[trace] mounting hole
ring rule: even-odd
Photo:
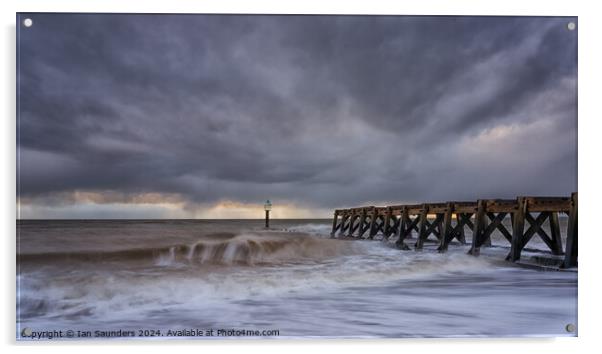
[[[23,20],[23,25],[26,27],[30,27],[34,24],[33,23],[32,19],[28,18],[27,18]]]
[[[568,324],[565,326],[565,330],[570,333],[576,332],[575,331],[575,325],[573,324]]]
[[[575,30],[576,26],[577,25],[573,22],[569,22],[567,25],[568,30],[572,31]]]

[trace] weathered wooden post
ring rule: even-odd
[[[349,216],[349,231],[347,232],[347,236],[350,237],[353,235],[353,231],[355,231],[356,230],[352,227],[355,223],[355,219],[357,216],[354,209],[351,212],[351,216]]]
[[[436,225],[435,227],[436,229],[436,234],[434,230],[433,231],[433,232],[440,242],[443,236],[443,229],[442,225],[444,218],[445,214],[437,214],[436,217],[435,221]]]
[[[389,206],[387,209],[384,223],[383,234],[384,234],[383,239],[384,240],[388,239],[388,238],[390,234],[390,223],[392,215],[392,208]]]
[[[454,231],[451,224],[452,223],[453,203],[451,202],[447,202],[446,206],[441,234],[442,235],[440,245],[438,251],[442,253],[448,250],[448,244],[454,237],[453,233]]]
[[[362,208],[359,225],[358,237],[361,238],[362,238],[364,233],[366,229],[365,225],[367,216],[367,213],[366,208]]]
[[[523,239],[525,219],[527,205],[525,197],[517,197],[517,208],[514,213],[513,222],[513,232],[512,237],[511,248],[508,260],[514,262],[520,259],[522,248],[524,247],[523,243]]]
[[[341,215],[341,226],[339,230],[339,235],[344,236],[345,236],[345,232],[346,228],[345,224],[347,223],[347,219],[349,218],[349,209],[347,209],[343,211],[343,215]]]
[[[423,247],[424,241],[428,236],[427,231],[427,222],[428,208],[427,204],[422,204],[422,206],[420,214],[420,222],[418,239],[415,245],[415,249],[420,251]]]
[[[396,242],[396,247],[405,250],[411,249],[403,242],[406,237],[407,233],[409,215],[407,206],[403,206],[402,211],[399,222],[398,228],[397,230],[398,238]]]
[[[264,206],[265,212],[265,228],[269,228],[269,214],[271,210],[272,206],[270,200],[267,200]]]
[[[578,205],[578,196],[577,191],[571,195],[571,204],[569,214],[569,218],[565,251],[565,257],[563,265],[564,268],[574,267],[577,266],[578,250]]]
[[[335,210],[334,215],[333,222],[332,226],[331,237],[334,237],[336,232],[338,228],[338,219],[339,211],[337,210]]]
[[[473,229],[472,243],[471,248],[468,253],[477,257],[480,253],[481,240],[484,229],[484,220],[486,211],[485,206],[486,200],[477,200],[477,210],[475,214],[475,218],[474,222]]]
[[[486,234],[485,234],[487,230],[487,224],[485,216],[484,218],[483,231],[481,243],[481,246],[486,247],[491,247],[492,245],[491,234],[495,229],[495,228],[491,230],[492,231]],[[487,210],[487,205],[485,202],[485,207]],[[493,222],[495,221],[490,219],[492,223]],[[485,214],[487,217],[487,212]]]
[[[464,222],[462,219],[461,221],[462,217],[463,214],[460,214],[456,213],[456,219],[457,227],[459,227],[458,235],[456,236],[460,243],[462,244],[466,244],[465,232],[464,227]]]
[[[554,255],[560,255],[564,254],[563,250],[561,234],[558,215],[558,212],[553,211],[549,213],[549,219],[550,227],[552,242],[552,250],[551,250]]]
[[[372,239],[376,232],[377,212],[376,207],[373,206],[371,209],[371,213],[372,212],[368,238]]]

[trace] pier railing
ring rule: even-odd
[[[539,236],[554,255],[564,255],[563,267],[577,267],[578,224],[577,219],[577,192],[568,197],[519,197],[509,200],[499,199],[464,202],[427,203],[412,205],[396,205],[384,207],[368,206],[335,210],[331,236],[342,235],[353,237],[372,239],[380,233],[386,241],[394,234],[397,238],[396,245],[401,249],[410,250],[404,241],[412,236],[413,231],[417,234],[416,249],[422,249],[425,241],[432,235],[439,241],[438,251],[445,252],[454,239],[465,245],[465,228],[471,229],[473,236],[469,254],[478,255],[481,247],[490,245],[492,232],[498,230],[511,246],[506,260],[514,262],[520,259],[522,251],[535,235]],[[565,213],[569,217],[564,248],[563,245],[559,220],[559,214]],[[511,220],[511,230],[507,229],[503,222],[509,216]],[[545,231],[543,225],[548,221],[550,234]]]

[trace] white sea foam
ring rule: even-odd
[[[329,236],[331,231],[331,226],[326,224],[309,223],[305,224],[294,225],[287,228],[289,231],[305,233],[312,235]]]
[[[175,262],[175,247],[170,247],[168,252],[165,254],[160,254],[157,258],[155,264],[159,266],[169,266],[174,264]]]
[[[284,336],[362,336],[562,334],[566,324],[576,321],[576,275],[567,273],[544,273],[513,267],[503,261],[507,249],[483,249],[481,257],[467,256],[468,246],[452,245],[447,253],[438,254],[430,244],[421,252],[399,250],[384,242],[335,240],[299,233],[320,234],[329,227],[324,224],[294,224],[285,228],[294,232],[242,232],[216,237],[199,237],[197,241],[153,249],[150,260],[138,255],[143,253],[135,249],[135,261],[115,257],[109,262],[81,261],[57,264],[50,257],[42,266],[25,267],[19,275],[19,294],[18,311],[21,325],[37,328],[104,327],[113,328],[160,327],[204,327],[279,328]]]
[[[81,273],[77,288],[73,288],[74,274],[55,278],[51,289],[43,294],[29,291],[41,286],[42,274],[30,274],[23,293],[24,298],[37,297],[39,301],[33,303],[33,307],[42,305],[51,315],[57,309],[71,308],[68,312],[75,316],[83,311],[100,317],[115,316],[115,312],[129,314],[151,309],[159,303],[168,302],[170,306],[176,304],[198,308],[198,304],[221,303],[226,299],[240,301],[256,299],[270,299],[284,295],[297,294],[301,296],[317,292],[334,291],[351,287],[363,287],[382,286],[393,281],[427,278],[432,276],[463,272],[470,274],[486,271],[490,265],[486,259],[471,257],[461,253],[450,253],[442,255],[431,253],[404,253],[379,243],[313,239],[319,245],[331,243],[343,246],[332,250],[345,250],[321,262],[316,258],[307,258],[305,262],[291,262],[288,258],[294,249],[304,243],[293,243],[275,252],[277,258],[289,261],[260,267],[234,266],[207,269],[192,265],[165,273],[150,270],[146,276],[128,271],[96,271],[92,277],[88,272]],[[234,262],[240,242],[257,239],[257,235],[246,235],[234,243],[228,243],[225,252],[219,259],[223,262]],[[176,264],[175,248],[170,248],[169,253],[159,257],[157,264],[163,267]],[[200,255],[202,261],[207,261],[212,253],[205,246]],[[299,253],[306,253],[308,249],[295,249]]]

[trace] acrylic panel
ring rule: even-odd
[[[401,16],[17,13],[17,340],[146,339],[341,338],[577,336],[577,17]]]

